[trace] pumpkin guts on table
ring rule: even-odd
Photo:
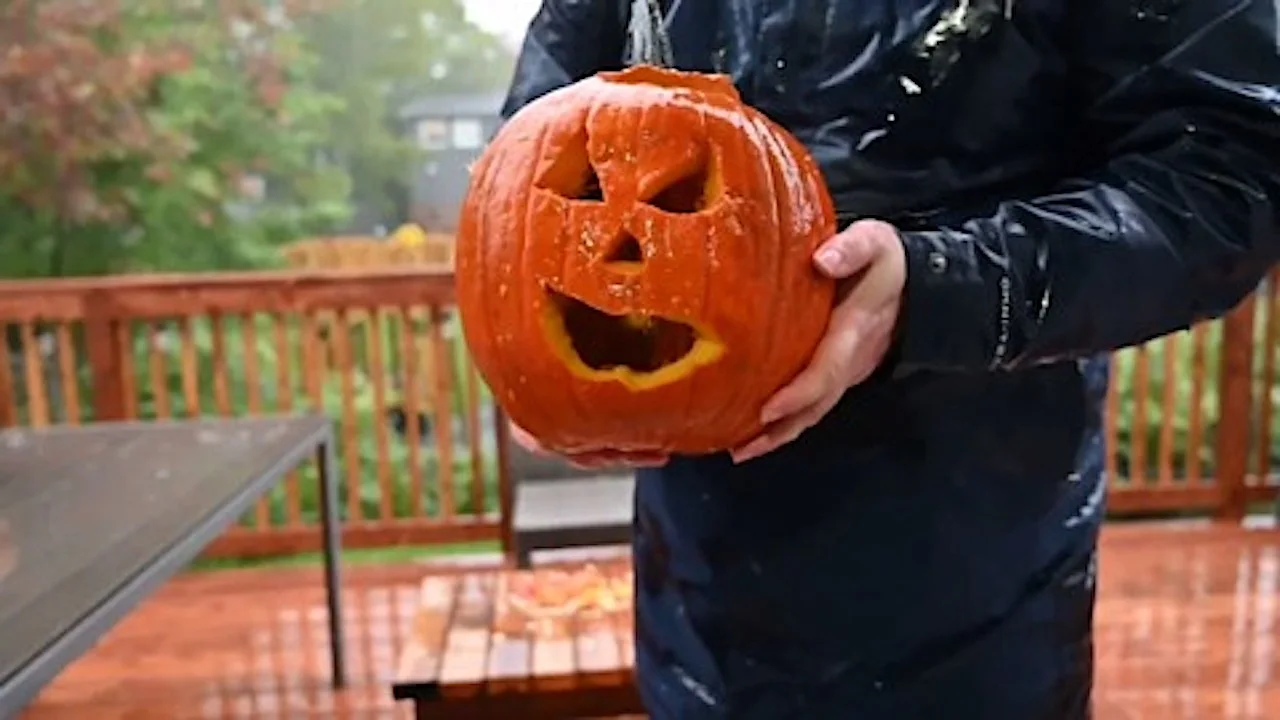
[[[799,718],[813,720],[1085,720],[1091,712],[1097,538],[1106,506],[1102,421],[1110,352],[1224,313],[1252,291],[1280,256],[1280,27],[1273,0],[897,0],[545,0],[529,28],[504,109],[507,122],[476,170],[458,241],[458,285],[467,338],[482,372],[518,425],[520,441],[585,463],[638,462],[633,549],[637,679],[647,710],[655,720]]]

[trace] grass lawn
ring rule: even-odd
[[[496,540],[446,545],[414,546],[346,550],[342,554],[343,563],[352,564],[392,564],[407,563],[429,559],[461,555],[500,552],[500,545]],[[190,571],[202,571],[242,568],[281,567],[302,567],[321,564],[322,552],[313,552],[283,557],[254,559],[225,558],[201,559],[191,565]]]

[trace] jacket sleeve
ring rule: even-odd
[[[1085,104],[1083,138],[1100,151],[1092,170],[1039,198],[1003,202],[992,214],[944,228],[901,233],[906,250],[908,277],[899,329],[897,371],[1013,369],[1037,363],[1096,354],[1138,343],[1226,313],[1253,290],[1280,256],[1280,48],[1274,0],[1184,0],[1179,3],[1155,3],[1145,20],[1128,1],[1073,0],[1067,54],[1071,74]],[[1158,6],[1176,8],[1162,17]]]
[[[623,0],[544,0],[528,28],[501,114],[505,121],[526,104],[551,91],[604,70],[619,69],[624,54],[625,30],[622,14]]]

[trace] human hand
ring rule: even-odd
[[[556,453],[547,449],[533,436],[513,422],[509,422],[512,439],[531,453],[547,456],[560,456],[572,465],[581,469],[600,469],[608,467],[658,467],[666,464],[668,458],[667,454],[652,452],[630,452],[610,450],[602,450],[583,453],[567,454]]]
[[[760,435],[730,452],[737,464],[764,455],[790,442],[827,415],[847,389],[864,381],[879,367],[891,346],[906,280],[905,252],[895,228],[880,220],[857,221],[821,245],[812,257],[819,271],[841,282],[827,331],[806,368],[764,404],[760,421],[765,427]]]

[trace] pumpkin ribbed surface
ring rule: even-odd
[[[478,369],[511,419],[552,449],[571,453],[604,448],[698,454],[729,448],[758,432],[761,404],[801,369],[827,326],[835,286],[812,269],[811,252],[836,231],[832,205],[816,163],[793,136],[744,103],[728,78],[641,66],[618,72],[602,73],[541,97],[510,118],[475,165],[459,225],[456,265],[458,300],[467,344]]]

